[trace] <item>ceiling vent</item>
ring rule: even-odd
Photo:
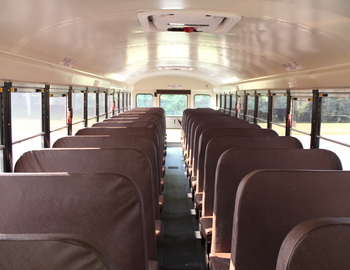
[[[168,31],[173,32],[200,32],[207,33],[224,34],[230,31],[243,17],[230,14],[226,14],[215,12],[207,12],[174,10],[163,10],[159,11],[141,12],[137,14],[142,27],[145,32],[164,32]]]

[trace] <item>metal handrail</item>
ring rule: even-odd
[[[297,129],[291,128],[291,130],[296,131],[305,135],[307,135],[311,136],[311,133],[308,133]]]
[[[12,143],[13,145],[16,144],[29,140],[33,138],[35,138],[41,136],[45,134],[46,133],[42,132],[41,133],[34,135],[31,136],[20,140],[15,141]]]
[[[64,129],[68,127],[67,125],[65,126],[51,130],[50,133],[51,133]]]
[[[318,138],[328,141],[341,145],[346,147],[350,147],[350,144],[343,143],[338,141],[333,140],[323,136],[319,135],[317,135]]]

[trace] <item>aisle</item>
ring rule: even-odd
[[[185,172],[184,164],[182,160],[181,147],[169,147],[167,150],[165,188],[164,192],[165,198],[165,202],[164,211],[162,215],[163,225],[163,240],[158,250],[159,261],[161,270],[188,269],[205,270],[204,246],[201,244],[201,240],[195,238],[199,236],[198,227],[198,222],[193,214],[191,210],[193,206],[192,200],[189,196],[190,192]]]

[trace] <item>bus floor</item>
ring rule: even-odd
[[[193,204],[187,178],[185,174],[185,169],[181,151],[181,147],[168,147],[165,167],[166,169],[164,194],[165,198],[164,207],[162,215],[163,231],[163,236],[162,241],[158,249],[158,258],[160,270],[191,269],[202,270],[206,269],[205,260],[205,252],[204,245],[201,244],[200,235],[198,227],[198,221],[195,217],[193,208]]]

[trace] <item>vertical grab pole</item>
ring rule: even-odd
[[[68,135],[72,135],[73,115],[72,98],[73,89],[70,85],[68,92],[67,110],[67,121],[68,131]]]
[[[12,82],[5,82],[2,94],[1,107],[2,105],[2,132],[1,136],[3,146],[4,144],[3,154],[3,158],[4,172],[12,172],[13,168],[13,162],[12,139],[12,123],[11,118],[12,120],[11,113],[11,96]]]
[[[44,134],[42,138],[42,144],[44,148],[50,148],[50,85],[45,85],[45,88],[41,90],[42,100],[42,131]]]
[[[96,97],[96,101],[95,105],[96,109],[95,115],[96,113],[96,122],[99,122],[99,117],[100,119],[99,114],[100,114],[99,105],[99,94],[100,90],[99,88],[96,92],[95,90]]]
[[[108,90],[109,89],[105,90],[104,94],[105,106],[105,119],[109,118],[108,117],[109,108],[108,104],[109,106],[108,101]]]
[[[273,95],[269,89],[268,94],[268,108],[267,123],[267,127],[268,129],[272,129],[272,125],[273,109]]]
[[[286,106],[286,125],[285,136],[290,136],[291,132],[291,121],[292,117],[291,112],[291,100],[292,102],[290,90],[287,90],[286,97],[287,97]]]
[[[88,89],[87,86],[85,91],[83,91],[84,97],[84,109],[83,107],[84,113],[84,127],[88,127]]]
[[[310,147],[311,149],[315,148],[319,148],[319,139],[321,124],[321,117],[322,101],[322,97],[319,93],[319,90],[313,90],[312,107],[312,112],[311,133],[311,138]]]
[[[259,93],[256,92],[258,91],[254,91],[254,124],[258,124],[259,110]]]

